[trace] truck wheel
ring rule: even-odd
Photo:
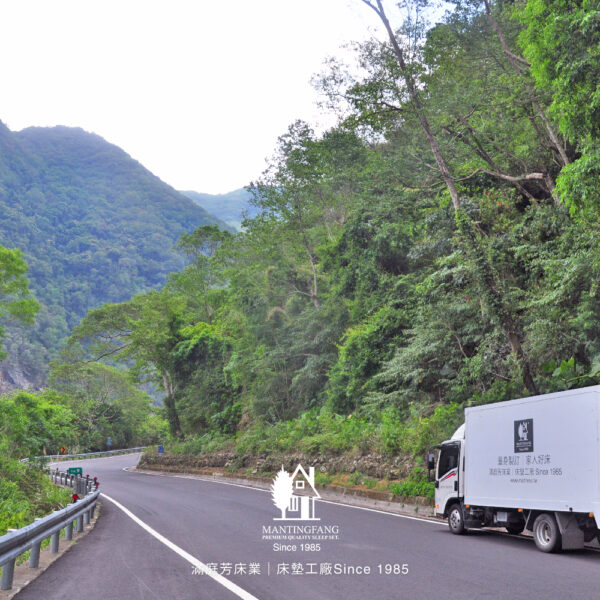
[[[538,549],[544,552],[551,552],[560,550],[561,542],[561,535],[555,517],[547,513],[542,513],[535,520],[533,528],[533,535],[535,543]]]
[[[522,524],[514,525],[509,525],[505,527],[508,533],[514,535],[516,535],[521,534],[525,527],[525,523]]]
[[[448,516],[448,521],[450,530],[453,534],[460,535],[464,534],[466,530],[464,524],[464,516],[462,508],[459,504],[453,504],[450,509]]]

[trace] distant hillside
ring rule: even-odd
[[[13,133],[0,121],[0,244],[22,250],[30,267],[29,280],[35,295],[44,306],[34,329],[8,329],[7,346],[10,353],[9,361],[0,366],[0,390],[12,381],[14,385],[39,384],[43,379],[48,359],[88,310],[105,302],[122,302],[138,292],[163,285],[167,274],[181,268],[184,259],[172,250],[180,234],[205,224],[214,224],[230,229],[226,224],[160,180],[122,150],[96,135],[72,127],[30,128]]]
[[[181,191],[181,193],[193,200],[195,203],[237,229],[241,229],[241,222],[245,215],[252,217],[256,215],[257,211],[255,207],[251,206],[249,202],[251,195],[244,187],[225,194],[214,195],[210,194],[200,193],[193,191]]]

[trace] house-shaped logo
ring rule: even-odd
[[[281,516],[273,520],[321,520],[315,517],[315,499],[321,498],[315,487],[315,480],[314,467],[310,467],[308,475],[300,463],[291,476],[282,466],[271,486],[272,499],[274,504],[281,512]]]

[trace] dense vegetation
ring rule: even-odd
[[[164,420],[151,412],[150,397],[136,389],[124,374],[104,365],[89,365],[76,370],[60,369],[54,374],[56,387],[63,391],[49,390],[35,394],[20,391],[0,398],[0,536],[10,527],[18,528],[70,501],[70,493],[51,484],[42,465],[33,460],[22,464],[20,458],[60,453],[62,448],[69,452],[104,450],[107,436],[111,436],[114,447],[128,447],[156,442],[166,433]]]
[[[106,449],[106,440],[110,435],[113,447],[127,447],[156,443],[166,436],[166,421],[151,407],[151,398],[136,388],[125,373],[107,365],[89,364],[75,367],[59,366],[53,371],[51,382],[55,388],[34,394],[21,391],[0,397],[0,536],[9,528],[19,528],[31,523],[35,517],[42,516],[70,502],[70,493],[53,485],[44,470],[44,465],[33,460],[23,464],[19,459],[47,454],[71,453]]]
[[[33,448],[40,449],[49,437],[63,435],[57,432],[69,425],[60,419],[64,414],[61,408],[23,394],[22,398],[0,398],[0,537],[11,527],[21,527],[32,521],[34,517],[42,515],[68,501],[68,495],[55,488],[36,465],[22,464],[18,459]],[[27,266],[19,250],[8,250],[0,245],[0,318],[8,318],[25,323],[31,322],[39,307],[31,297],[25,275]],[[1,343],[2,328],[0,326],[0,356],[5,356]]]
[[[244,230],[235,236],[207,226],[181,238],[180,247],[191,263],[161,290],[91,311],[71,338],[73,356],[117,358],[134,365],[133,374],[162,386],[171,434],[183,440],[178,449],[197,452],[212,449],[234,438],[239,452],[301,449],[308,452],[372,450],[416,456],[460,424],[463,406],[596,383],[600,374],[600,324],[598,223],[600,214],[600,69],[600,13],[597,1],[521,0],[457,0],[443,22],[428,30],[420,12],[423,2],[411,2],[396,32],[379,0],[362,0],[389,34],[388,42],[370,41],[356,46],[357,65],[350,69],[333,61],[316,82],[340,115],[339,125],[318,137],[307,123],[295,122],[280,139],[277,154],[262,178],[251,186],[257,215],[244,221]]]
[[[31,286],[42,307],[34,327],[26,330],[7,326],[5,344],[10,351],[9,362],[2,366],[3,375],[25,372],[24,381],[39,385],[44,382],[49,359],[54,355],[72,329],[89,310],[106,302],[120,302],[128,299],[135,293],[164,285],[167,273],[180,269],[184,263],[183,257],[172,250],[180,234],[203,224],[224,224],[158,179],[120,149],[83,130],[63,127],[27,129],[12,133],[0,122],[0,244],[8,248],[20,248],[28,264]]]

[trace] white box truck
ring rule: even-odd
[[[440,444],[435,477],[435,513],[447,519],[452,533],[461,534],[469,529],[487,526],[504,527],[511,533],[518,534],[525,530],[531,531],[537,547],[544,552],[583,548],[585,543],[600,535],[600,385],[491,404],[465,408],[465,422],[449,440]],[[433,454],[428,457],[428,468],[434,468]]]

